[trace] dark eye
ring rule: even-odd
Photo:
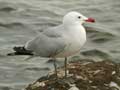
[[[82,16],[78,16],[79,20],[81,17]]]

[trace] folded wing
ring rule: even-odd
[[[60,31],[59,32],[57,28],[51,28],[53,29],[46,30],[38,35],[37,37],[32,40],[28,41],[25,46],[26,49],[32,51],[37,55],[39,55],[43,57],[50,57],[54,56],[63,51],[66,45],[64,40],[62,36],[62,33]],[[62,28],[59,27],[59,29],[63,30],[62,29]]]

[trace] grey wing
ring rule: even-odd
[[[64,40],[60,34],[56,34],[56,32],[48,33],[49,32],[45,33],[40,33],[40,35],[36,37],[36,38],[30,41],[26,44],[26,49],[33,51],[34,53],[43,57],[47,57],[54,56],[63,51],[66,45],[64,41]]]
[[[56,37],[54,38],[58,37],[56,38],[61,37],[62,37],[63,32],[62,32],[64,29],[62,25],[58,25],[60,26],[53,27],[43,31],[42,33],[47,36],[50,37],[54,37],[52,38]]]

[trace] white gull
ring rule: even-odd
[[[39,35],[35,37],[35,38],[27,42],[24,46],[25,47],[14,47],[15,53],[13,53],[18,55],[21,54],[23,55],[26,54],[32,55],[32,54],[41,56],[42,57],[49,57],[54,59],[54,62],[56,59],[57,58],[65,58],[65,78],[67,75],[66,69],[67,57],[68,57],[77,53],[80,52],[80,48],[83,46],[86,41],[86,33],[85,29],[82,24],[85,22],[95,22],[95,20],[91,18],[88,18],[77,12],[74,11],[70,12],[64,16],[63,21],[61,25],[44,30],[43,31],[39,33]],[[57,70],[55,62],[54,64],[56,74],[57,76]]]

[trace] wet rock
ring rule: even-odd
[[[81,60],[79,61],[71,62],[67,65],[68,73],[68,77],[66,78],[64,78],[64,67],[59,68],[58,71],[58,79],[55,78],[55,76],[54,72],[49,73],[47,76],[42,77],[33,83],[28,85],[25,89],[26,90],[120,90],[120,64],[118,64],[108,60],[96,62],[91,60],[85,60],[81,61]]]

